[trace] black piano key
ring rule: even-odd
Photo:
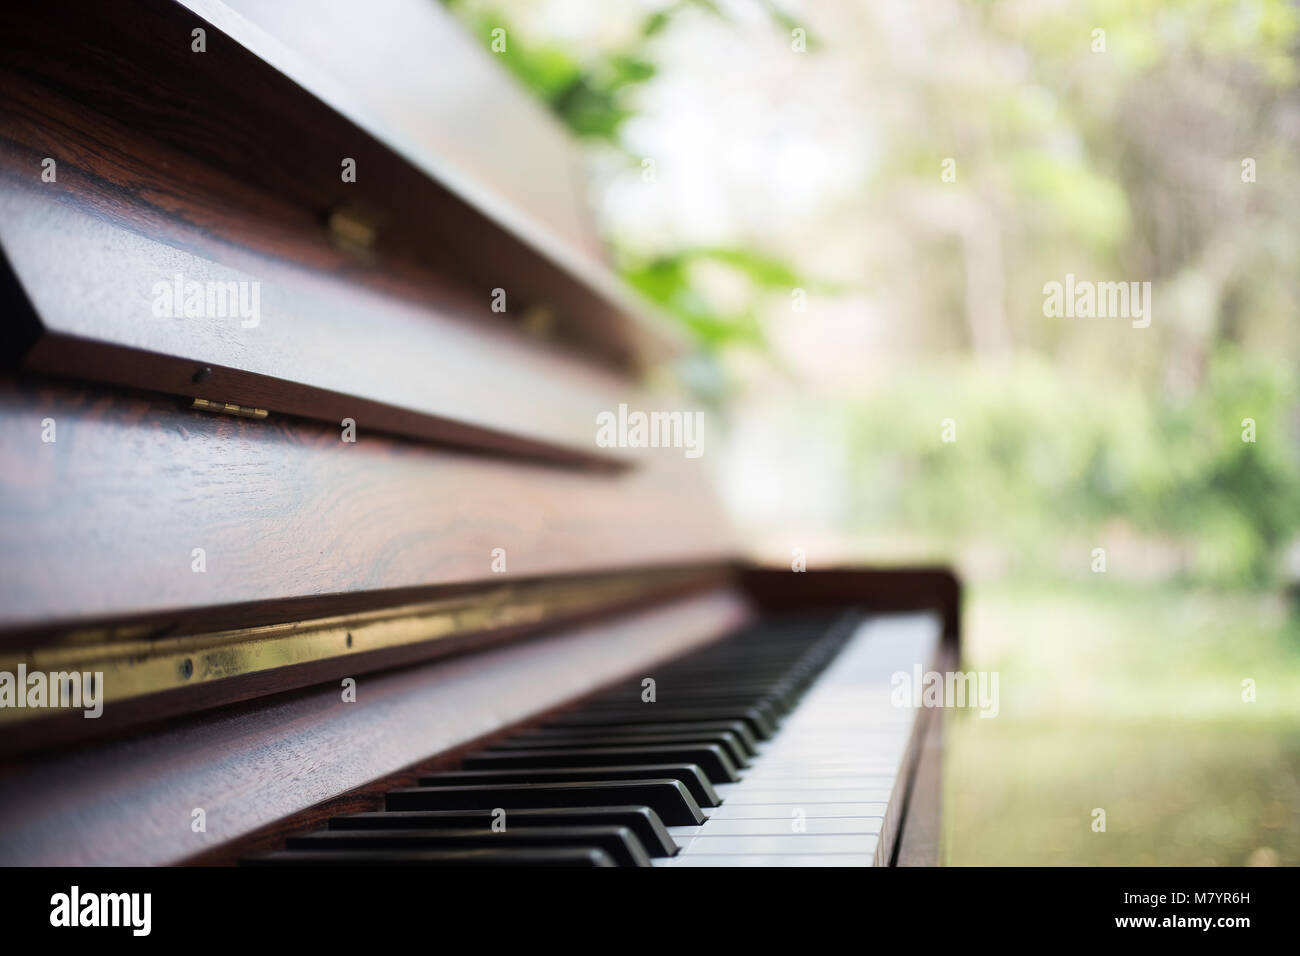
[[[684,693],[679,690],[669,693],[660,693],[656,701],[652,703],[625,700],[592,702],[593,706],[583,706],[578,712],[626,711],[649,721],[654,719],[654,710],[659,707],[678,707],[729,706],[743,708],[752,706],[766,708],[769,718],[779,719],[787,715],[797,704],[805,688],[783,689],[770,684],[759,690],[733,694],[694,692]]]
[[[668,707],[655,704],[644,704],[645,710],[632,714],[591,712],[580,710],[560,716],[551,721],[549,726],[591,725],[617,723],[631,723],[638,719],[660,723],[685,723],[706,720],[742,720],[759,739],[769,739],[775,732],[775,724],[770,718],[753,708]]]
[[[610,746],[602,748],[565,748],[501,751],[483,751],[467,756],[462,762],[465,769],[488,769],[595,766],[664,763],[680,763],[697,764],[713,784],[739,781],[737,769],[722,747],[715,745],[694,743],[690,744],[654,746]]]
[[[539,738],[525,735],[517,735],[484,748],[488,751],[538,749],[593,749],[611,746],[672,746],[697,743],[715,744],[722,747],[737,767],[746,767],[749,763],[748,755],[735,736],[727,732],[696,732],[663,733],[634,738],[610,739],[581,734],[569,735],[553,734]]]
[[[386,798],[387,811],[334,818],[325,833],[361,833],[434,832],[422,849],[370,847],[345,854],[327,848],[329,837],[314,837],[314,859],[360,864],[381,853],[384,862],[433,862],[445,835],[462,829],[477,833],[468,840],[490,839],[493,807],[505,808],[508,832],[628,823],[648,855],[669,855],[677,850],[664,825],[699,825],[705,818],[699,807],[718,803],[711,783],[736,780],[736,771],[758,753],[758,740],[769,739],[848,638],[848,630],[823,615],[762,623],[655,669],[659,699],[653,704],[641,702],[640,679],[608,687],[572,711],[549,717],[543,726],[518,732],[462,760],[463,769],[420,778],[424,786],[392,791]],[[583,865],[594,865],[590,850],[617,864],[629,860],[614,846],[511,847],[508,859],[500,845],[488,843],[479,850],[456,850],[456,859],[481,861],[464,865],[527,864],[517,855],[552,849]],[[290,847],[272,865],[300,865],[290,854],[303,852]],[[378,843],[397,844],[398,838],[378,837]]]
[[[655,764],[643,765],[531,767],[517,768],[446,771],[420,777],[417,783],[421,786],[482,786],[499,783],[537,783],[618,780],[674,779],[680,781],[702,807],[716,807],[722,802],[701,768],[693,764]]]
[[[757,740],[747,725],[740,721],[700,722],[676,724],[646,723],[637,721],[630,723],[559,727],[548,724],[541,727],[521,731],[512,739],[540,739],[551,737],[610,739],[650,736],[660,733],[725,731],[733,735],[741,744],[747,757],[757,756]]]
[[[763,701],[770,705],[778,715],[783,716],[792,709],[804,689],[783,680],[765,680],[752,686],[746,685],[722,686],[705,682],[698,686],[686,687],[676,684],[666,689],[661,686],[658,690],[656,704],[708,703],[751,703]],[[640,701],[632,700],[634,705]]]
[[[516,849],[478,848],[459,850],[291,850],[277,851],[241,860],[243,866],[280,867],[421,866],[446,867],[612,867],[617,865],[606,851],[592,847],[529,848]]]
[[[619,866],[652,866],[648,853],[631,829],[619,826],[579,826],[509,829],[507,816],[507,830],[497,831],[487,828],[453,830],[449,829],[363,830],[324,830],[287,838],[285,849],[314,851],[392,849],[409,850],[451,850],[475,848],[514,849],[524,847],[562,848],[594,847],[605,851]]]
[[[581,712],[593,714],[611,714],[637,718],[654,719],[659,709],[697,708],[738,708],[759,713],[773,725],[779,722],[782,715],[767,699],[756,699],[752,696],[702,696],[648,703],[619,701],[593,702],[583,707]]]
[[[656,812],[648,806],[593,806],[572,808],[567,807],[514,809],[508,810],[504,821],[507,829],[585,825],[613,825],[626,827],[634,833],[652,857],[671,857],[680,850]],[[491,827],[495,817],[489,810],[432,810],[428,811],[391,811],[367,812],[338,816],[327,821],[330,830],[351,830],[440,828],[463,829]]]
[[[756,699],[779,693],[781,678],[774,677],[744,684],[728,684],[723,682],[706,680],[691,683],[663,678],[657,683],[655,703],[665,704],[692,701],[704,698],[737,700]],[[641,700],[640,687],[628,687],[588,699],[584,704],[645,706],[648,702]]]
[[[667,825],[701,825],[706,818],[689,791],[676,779],[540,784],[513,784],[477,787],[421,787],[396,789],[385,795],[385,805],[387,810],[425,810],[454,809],[489,810],[500,806],[508,811],[514,808],[560,807],[571,808],[586,806],[598,807],[633,804],[651,807]]]

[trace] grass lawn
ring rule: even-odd
[[[1208,592],[1132,585],[1098,575],[1092,587],[1031,590],[972,587],[966,608],[965,668],[1000,672],[1000,714],[988,720],[968,711],[951,720],[944,780],[949,864],[1180,865],[1300,864],[1300,627],[1279,595]],[[1106,832],[1093,832],[1093,808],[1106,811]],[[1255,703],[1242,701],[1243,679],[1255,680]]]

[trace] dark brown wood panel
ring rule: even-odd
[[[350,417],[363,427],[440,441],[581,463],[626,465],[627,455],[595,446],[596,413],[624,402],[643,404],[635,385],[556,350],[537,346],[506,329],[472,321],[470,308],[450,296],[418,304],[349,282],[347,273],[306,272],[273,260],[219,261],[215,250],[192,250],[142,234],[14,178],[14,161],[8,178],[0,177],[0,244],[35,313],[37,330],[23,363],[33,370],[256,407],[334,422]],[[177,275],[190,282],[256,282],[259,308],[255,327],[236,317],[155,316],[151,307],[157,286],[173,286]]]
[[[843,567],[800,572],[770,567],[748,566],[742,570],[740,582],[746,593],[766,611],[836,605],[857,606],[875,613],[932,610],[942,614],[944,642],[953,648],[960,644],[962,591],[960,581],[950,569],[939,567]]]
[[[380,593],[403,589],[723,560],[734,551],[731,534],[709,495],[699,459],[686,459],[679,449],[653,450],[638,467],[614,473],[593,473],[446,451],[361,431],[357,444],[342,443],[339,429],[286,418],[250,421],[186,410],[169,400],[0,378],[0,630],[188,613],[197,608]],[[491,573],[492,549],[505,548],[507,574]],[[192,571],[195,548],[205,549],[206,572]],[[41,441],[46,419],[54,421],[56,442]]]
[[[943,816],[943,775],[942,771],[944,739],[943,729],[944,717],[942,709],[935,709],[927,716],[927,726],[922,740],[902,833],[896,851],[895,865],[905,867],[928,867],[942,865],[944,861]]]

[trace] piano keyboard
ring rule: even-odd
[[[676,856],[654,861],[665,866],[869,866],[882,861],[875,856],[912,732],[915,711],[890,704],[890,677],[899,671],[911,674],[914,662],[928,668],[937,649],[938,622],[927,615],[872,618],[862,624],[772,739],[763,743],[742,781],[717,785],[722,803],[703,825],[669,828],[681,850]]]
[[[650,701],[641,676],[614,686],[576,708],[466,756],[460,769],[424,775],[415,786],[387,792],[384,811],[335,816],[326,829],[288,838],[284,849],[245,860],[245,865],[647,866],[868,865],[881,861],[881,839],[896,822],[890,814],[916,714],[890,705],[890,675],[931,661],[939,643],[939,622],[931,615],[861,618],[821,614],[769,620],[650,670],[654,700]]]

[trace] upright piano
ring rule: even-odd
[[[947,569],[828,567],[814,554],[782,566],[747,560],[707,476],[720,427],[707,412],[694,450],[676,441],[599,441],[601,416],[657,412],[666,429],[701,410],[658,374],[687,348],[671,324],[621,286],[600,243],[572,142],[508,74],[498,55],[429,0],[147,0],[20,0],[0,6],[0,293],[5,311],[0,406],[0,863],[7,865],[741,866],[934,864],[941,857],[940,710],[894,705],[897,675],[952,667],[958,653],[960,585]]]

